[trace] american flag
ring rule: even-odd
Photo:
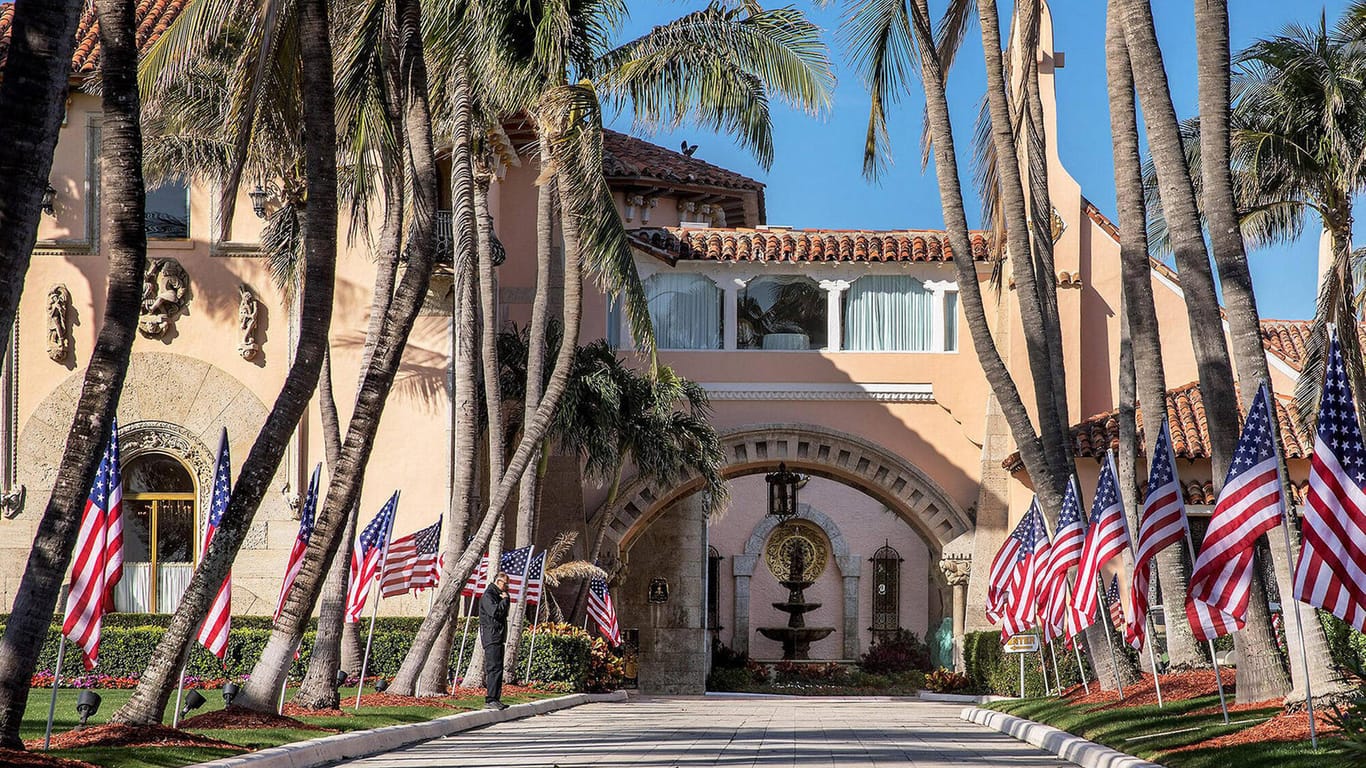
[[[113,609],[112,600],[113,589],[122,576],[122,543],[120,462],[116,419],[113,420],[109,442],[102,457],[84,509],[76,547],[72,579],[63,625],[63,634],[82,648],[83,661],[87,669],[93,669],[97,663],[103,615]]]
[[[1091,508],[1090,523],[1083,549],[1082,560],[1076,584],[1075,606],[1079,623],[1078,629],[1084,629],[1095,622],[1099,600],[1096,589],[1101,570],[1108,562],[1130,546],[1130,539],[1112,455],[1107,452],[1106,461],[1102,464],[1096,492]]]
[[[485,553],[478,564],[467,579],[465,584],[462,588],[460,594],[465,597],[476,597],[482,594],[487,584],[488,554]]]
[[[587,613],[595,621],[601,634],[614,646],[620,645],[621,639],[617,618],[613,603],[605,580],[600,577],[595,576],[590,579],[587,606]]]
[[[1249,596],[1255,543],[1259,537],[1277,526],[1281,521],[1283,505],[1268,394],[1264,382],[1252,403],[1193,570],[1186,603],[1186,611],[1195,636],[1203,642],[1242,629]]]
[[[1026,515],[1028,523],[1011,579],[1004,621],[1002,625],[1002,641],[1027,630],[1035,624],[1040,613],[1039,599],[1044,588],[1042,581],[1049,557],[1049,544],[1042,516],[1036,501],[1030,507]]]
[[[385,560],[398,502],[399,495],[396,491],[379,512],[363,530],[352,553],[350,565],[350,576],[345,613],[345,623],[355,623],[359,621],[368,597],[371,584],[384,570]]]
[[[531,561],[526,580],[525,600],[528,604],[541,602],[544,585],[544,569],[546,552],[542,549]]]
[[[386,598],[403,594],[408,591],[432,588],[438,584],[440,575],[440,537],[442,522],[439,518],[437,522],[414,533],[395,540],[389,546],[388,562],[381,584],[381,595]]]
[[[1007,605],[1011,577],[1018,559],[1019,552],[1026,539],[1026,533],[1030,526],[1027,514],[1002,544],[992,562],[989,574],[986,613],[988,619],[993,625],[998,623],[1004,618]]]
[[[221,660],[225,659],[231,623],[231,572],[224,578],[206,616],[197,640]],[[213,483],[209,517],[201,554],[201,563],[228,507],[231,494],[231,469],[226,428],[221,432]]]
[[[1124,633],[1126,626],[1117,573],[1112,578],[1110,587],[1106,594],[1109,615],[1112,623],[1117,633]]]
[[[300,526],[288,562],[274,617],[277,622],[289,592],[297,577],[302,565],[304,555],[314,527],[320,479],[321,461],[315,466],[301,510]]]
[[[1294,594],[1298,600],[1327,610],[1361,631],[1366,627],[1366,491],[1366,450],[1338,341],[1334,336],[1330,345],[1311,466],[1307,503],[1303,508],[1303,543],[1296,571]]]
[[[1069,586],[1067,580],[1070,569],[1081,564],[1081,555],[1085,539],[1086,525],[1081,516],[1080,497],[1074,477],[1068,483],[1055,531],[1048,571],[1045,577],[1046,591],[1048,598],[1045,622],[1050,637],[1075,634],[1080,623],[1070,615],[1076,612],[1071,603]]]
[[[1161,550],[1181,540],[1187,534],[1187,522],[1181,488],[1174,465],[1168,422],[1163,419],[1150,462],[1147,496],[1142,508],[1134,568],[1131,579],[1131,608],[1133,616],[1126,633],[1126,640],[1132,647],[1141,650],[1146,642],[1146,631],[1152,576],[1152,561]]]
[[[501,554],[500,561],[500,570],[508,574],[508,595],[511,601],[515,602],[523,599],[523,590],[524,582],[530,566],[530,558],[534,545],[515,549]]]

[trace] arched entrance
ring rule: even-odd
[[[722,570],[711,557],[699,477],[690,477],[670,488],[655,488],[637,479],[626,484],[614,505],[601,507],[592,517],[593,528],[608,520],[609,554],[613,543],[626,569],[619,602],[625,626],[640,630],[640,685],[645,692],[694,693],[703,691],[709,658],[708,609],[716,594],[709,582]],[[920,549],[920,572],[909,575],[937,598],[936,605],[948,605],[947,591],[930,576],[946,545],[974,528],[971,519],[933,479],[896,453],[854,435],[806,424],[770,424],[736,429],[721,435],[727,463],[722,474],[729,479],[765,474],[784,462],[788,468],[858,492],[870,507],[899,527]],[[830,542],[834,577],[824,621],[839,621],[842,635],[832,658],[856,658],[860,648],[861,618],[873,619],[861,606],[873,602],[860,585],[865,563],[884,542],[864,542],[859,553],[842,546],[842,529],[827,518],[821,528]],[[732,559],[729,570],[734,579],[730,596],[721,602],[734,602],[733,629],[727,633],[742,650],[755,634],[749,624],[750,586],[773,523],[756,520],[744,550],[719,553]],[[667,602],[650,602],[649,583],[667,582]],[[766,606],[771,597],[757,597],[756,605]],[[820,510],[805,509],[814,520]]]
[[[115,609],[122,612],[165,613],[173,610],[187,587],[194,568],[196,532],[196,491],[194,479],[186,466],[169,453],[144,452],[123,464],[122,473],[124,488],[123,509],[124,574],[115,591]]]

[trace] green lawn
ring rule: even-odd
[[[237,754],[228,749],[183,747],[150,749],[135,748],[90,748],[53,750],[51,755],[82,760],[108,768],[136,768],[140,766],[171,768]],[[397,724],[419,722],[460,712],[448,707],[405,706],[401,707],[365,707],[358,713],[340,716],[305,717],[299,718],[309,724],[338,731],[364,730]],[[258,749],[329,735],[321,731],[298,729],[259,729],[192,729],[196,733],[252,749]],[[43,736],[51,693],[50,689],[33,689],[20,734],[25,739],[37,739]],[[80,722],[75,708],[79,690],[61,689],[58,694],[53,733],[57,734],[72,729]],[[102,700],[99,712],[88,721],[93,725],[103,724],[132,694],[132,690],[99,690]],[[224,708],[219,691],[203,691],[207,704],[190,714],[194,716]],[[505,696],[505,703],[516,704],[560,694],[545,693]],[[352,713],[356,688],[342,688],[343,710]],[[482,697],[472,696],[455,703],[464,710],[483,707]]]
[[[1333,761],[1332,740],[1321,738],[1318,753],[1312,750],[1309,742],[1264,743],[1172,753],[1167,751],[1251,727],[1279,713],[1279,707],[1233,713],[1231,725],[1225,726],[1218,708],[1218,696],[1210,695],[1186,701],[1172,702],[1161,710],[1156,705],[1099,709],[1094,704],[1070,705],[1055,698],[1040,698],[991,704],[989,708],[1053,726],[1070,733],[1133,755],[1175,768],[1319,768]],[[1214,712],[1192,713],[1212,707]],[[1156,735],[1178,730],[1183,732]]]

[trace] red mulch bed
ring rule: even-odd
[[[87,762],[50,756],[39,752],[28,752],[16,750],[0,749],[0,764],[9,768],[97,768],[99,767]],[[41,741],[40,741],[37,748],[41,748]]]
[[[1172,752],[1183,752],[1213,748],[1219,748],[1256,743],[1306,741],[1310,739],[1308,715],[1304,712],[1293,714],[1281,714],[1267,721],[1234,733],[1170,750]],[[1328,719],[1327,713],[1316,711],[1317,734],[1321,736],[1339,730]]]
[[[291,718],[304,717],[342,717],[354,715],[354,710],[344,710],[339,708],[325,709],[312,709],[295,704],[291,702],[286,702],[283,707],[283,714]]]
[[[67,732],[53,736],[51,746],[55,749],[63,749],[85,747],[209,747],[230,749],[240,752],[249,750],[238,745],[160,725],[138,726],[111,723]],[[25,741],[25,746],[30,749],[41,749],[42,739]]]
[[[1239,704],[1235,704],[1230,696],[1227,706],[1229,714],[1241,713],[1282,707],[1282,702],[1278,700],[1270,700]],[[1188,714],[1196,715],[1213,714],[1221,714],[1221,708],[1218,704],[1192,711]]]
[[[292,717],[254,711],[238,707],[228,707],[222,710],[208,712],[180,722],[181,728],[214,729],[297,729],[325,731],[329,729],[303,722]]]
[[[386,693],[368,693],[361,696],[360,703],[362,707],[408,707],[412,706],[454,709],[455,706],[443,698],[437,697],[424,697],[402,696]],[[350,705],[354,707],[354,699],[348,699]]]
[[[1140,682],[1125,687],[1122,702],[1117,691],[1103,691],[1093,683],[1091,692],[1088,696],[1080,685],[1067,690],[1064,695],[1068,702],[1074,704],[1096,704],[1095,709],[1104,709],[1157,704],[1156,689],[1151,675],[1143,674]],[[1161,676],[1162,693],[1164,702],[1182,701],[1217,693],[1216,677],[1212,670],[1202,670]],[[1233,696],[1234,675],[1232,670],[1221,670],[1226,697]]]

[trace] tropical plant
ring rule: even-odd
[[[10,187],[0,199],[0,300],[0,337],[7,346],[36,238],[43,194],[47,186],[58,135],[65,114],[65,99],[79,17],[84,6],[83,0],[56,0],[44,3],[25,3],[14,7],[0,91],[0,174]]]
[[[133,0],[99,0],[95,5],[100,24],[103,112],[100,153],[107,174],[101,195],[102,249],[110,261],[104,318],[85,376],[53,490],[40,521],[0,648],[0,745],[22,749],[19,731],[36,662],[56,604],[82,521],[82,510],[112,430],[117,405],[127,373],[140,308],[142,281],[146,263],[146,237],[144,229],[145,190],[142,173],[142,140],[136,75],[137,49]]]

